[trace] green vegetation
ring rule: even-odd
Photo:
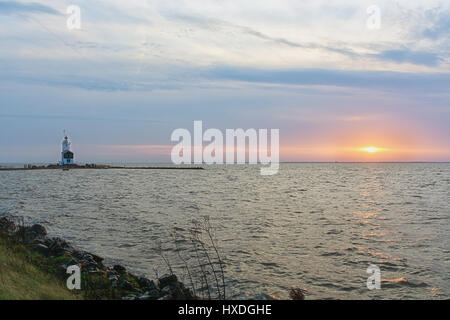
[[[77,295],[67,289],[64,281],[56,277],[56,271],[57,261],[48,261],[42,256],[38,254],[30,253],[24,245],[17,243],[6,237],[0,235],[0,300],[50,300],[55,299],[59,300],[80,299],[81,295]]]
[[[108,267],[103,264],[103,258],[89,252],[75,248],[62,238],[54,237],[48,237],[45,229],[42,225],[25,226],[22,219],[16,222],[4,217],[0,217],[0,299],[36,300],[55,299],[53,300],[74,299],[103,300],[110,299],[136,300],[177,299],[195,299],[190,290],[186,288],[183,283],[179,282],[175,275],[165,275],[156,280],[152,280],[127,272],[126,268],[120,265]],[[80,290],[68,290],[65,283],[69,277],[67,273],[68,266],[78,265],[81,272],[79,280]]]
[[[67,252],[64,255],[55,257],[47,257],[33,251],[31,246],[23,244],[22,240],[15,237],[7,236],[0,233],[0,300],[57,300],[80,299],[96,300],[115,299],[120,299],[123,295],[141,293],[142,290],[128,290],[124,288],[118,288],[112,285],[105,270],[94,273],[82,272],[81,277],[81,284],[82,290],[77,290],[71,291],[67,289],[65,282],[68,276],[62,266],[67,265],[69,261],[73,258],[71,254]],[[129,274],[125,273],[118,276],[118,282],[127,281],[133,287],[140,287],[136,280]]]

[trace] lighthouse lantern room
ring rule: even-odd
[[[71,150],[71,143],[68,138],[68,136],[65,136],[63,141],[62,142],[62,148],[60,165],[73,165],[74,163],[74,154]]]

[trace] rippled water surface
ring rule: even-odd
[[[209,214],[216,231],[227,265],[227,281],[234,298],[251,298],[264,291],[287,299],[289,287],[298,285],[308,290],[308,298],[368,299],[373,298],[439,299],[450,298],[450,164],[282,164],[278,175],[261,177],[257,166],[246,165],[210,166],[203,170],[74,170],[66,172],[57,170],[0,172],[0,213],[25,217],[27,223],[43,223],[52,234],[63,236],[78,246],[102,255],[111,263],[118,262],[137,272],[153,278],[155,269],[162,273],[167,269],[155,251],[157,240],[162,240],[170,256],[172,246],[167,233],[172,229],[188,230],[191,219]],[[366,286],[367,267],[372,264],[380,266],[383,280],[380,290],[369,291]]]

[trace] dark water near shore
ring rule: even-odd
[[[78,246],[102,255],[110,262],[118,262],[153,279],[155,267],[161,274],[167,270],[154,249],[159,238],[165,243],[169,256],[174,252],[167,233],[174,227],[181,231],[187,230],[191,219],[209,214],[227,262],[227,279],[234,298],[251,298],[264,291],[287,299],[289,287],[298,285],[308,290],[308,298],[368,299],[372,298],[437,299],[450,298],[450,164],[282,164],[278,176],[261,176],[257,166],[245,165],[212,166],[200,171],[144,170],[74,170],[66,172],[57,170],[21,172],[0,172],[0,215],[6,213],[25,217],[27,223],[42,223],[55,235],[61,235]],[[381,290],[369,291],[366,286],[366,269],[371,263],[380,267],[383,280]]]

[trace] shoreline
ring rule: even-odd
[[[169,265],[169,272],[152,279],[130,272],[121,264],[107,265],[103,263],[104,258],[96,254],[80,248],[60,237],[49,236],[45,227],[40,224],[24,225],[23,218],[11,216],[0,216],[0,249],[4,249],[4,242],[9,243],[6,249],[11,250],[12,254],[19,254],[25,261],[33,263],[33,267],[40,269],[49,276],[54,276],[60,281],[57,285],[61,286],[76,299],[100,300],[230,300],[224,295],[217,298],[206,297],[197,292],[195,286],[187,286],[177,278]],[[71,266],[79,266],[81,277],[81,289],[75,290],[66,289],[66,282],[71,275],[67,270]],[[305,290],[298,287],[291,287],[289,293],[290,300],[305,300]],[[280,297],[260,291],[248,300],[281,300]],[[0,269],[0,276],[4,277],[3,270]]]
[[[21,247],[16,250],[26,255],[27,260],[36,262],[36,266],[40,268],[44,266],[48,273],[56,275],[58,279],[65,282],[71,274],[67,273],[67,267],[75,265],[80,267],[82,285],[80,290],[70,291],[76,294],[83,295],[86,299],[139,300],[199,300],[200,298],[193,295],[190,289],[180,282],[175,274],[166,274],[156,279],[151,279],[128,272],[126,268],[120,265],[106,266],[103,262],[104,258],[76,247],[60,237],[49,237],[46,230],[41,224],[35,224],[31,226],[24,226],[23,223],[17,222],[10,218],[3,216],[0,220],[0,239],[11,243],[11,248]]]
[[[135,167],[119,166],[101,165],[95,164],[88,164],[84,165],[67,165],[61,166],[57,165],[37,166],[34,165],[22,168],[0,167],[0,171],[22,171],[45,170],[80,170],[84,169],[95,170],[120,169],[131,170],[204,170],[204,167],[183,167],[155,166],[147,167],[133,166]]]

